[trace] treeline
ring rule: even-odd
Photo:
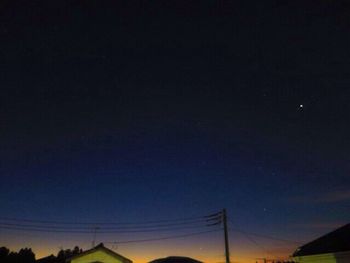
[[[18,251],[19,252],[10,251],[8,248],[4,247],[0,247],[0,263],[36,263],[34,262],[41,263],[65,263],[67,259],[71,257],[79,254],[82,253],[82,249],[77,246],[76,246],[72,249],[62,249],[58,252],[56,256],[55,255],[51,255],[47,257],[37,260],[36,259],[35,255],[31,248],[23,248]]]
[[[35,255],[31,249],[29,248],[23,248],[21,249],[17,252],[10,251],[8,248],[4,247],[0,247],[0,262],[3,263],[35,263]]]

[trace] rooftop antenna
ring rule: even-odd
[[[93,233],[92,248],[96,247],[95,246],[95,242],[96,240],[97,230],[100,228],[97,226],[95,226],[93,229],[94,232]]]

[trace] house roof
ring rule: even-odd
[[[203,262],[187,257],[175,256],[171,256],[169,257],[157,259],[154,260],[149,262],[150,263],[201,263]]]
[[[343,226],[325,235],[320,237],[315,240],[308,243],[302,246],[295,251],[293,255],[294,257],[301,256],[314,255],[318,254],[331,253],[339,252],[350,251],[350,223]]]
[[[36,260],[36,263],[47,263],[58,262],[57,258],[53,255],[52,254],[50,255]]]
[[[87,250],[79,254],[67,259],[66,262],[70,262],[74,259],[76,259],[99,250],[101,250],[114,257],[121,260],[122,262],[127,263],[132,263],[132,260],[129,259],[117,253],[110,249],[106,248],[103,244],[104,243],[100,243],[100,244],[89,250]]]

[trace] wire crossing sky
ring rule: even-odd
[[[156,232],[167,232],[177,230],[198,229],[208,228],[219,225],[222,216],[219,214],[212,215],[194,218],[176,219],[171,220],[151,221],[138,223],[134,222],[123,223],[111,222],[110,223],[104,222],[68,222],[48,221],[25,219],[17,219],[19,218],[8,219],[0,218],[0,228],[4,229],[15,230],[46,232],[75,233],[83,233],[90,234],[95,231],[99,233],[133,233]]]

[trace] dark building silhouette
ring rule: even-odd
[[[203,263],[203,262],[196,260],[192,258],[179,256],[171,256],[169,257],[157,259],[154,260],[149,262],[150,263]]]
[[[312,262],[317,262],[321,263],[323,262],[346,263],[350,263],[350,224],[347,224],[327,234],[300,247],[295,251],[293,255],[294,259],[297,263]]]

